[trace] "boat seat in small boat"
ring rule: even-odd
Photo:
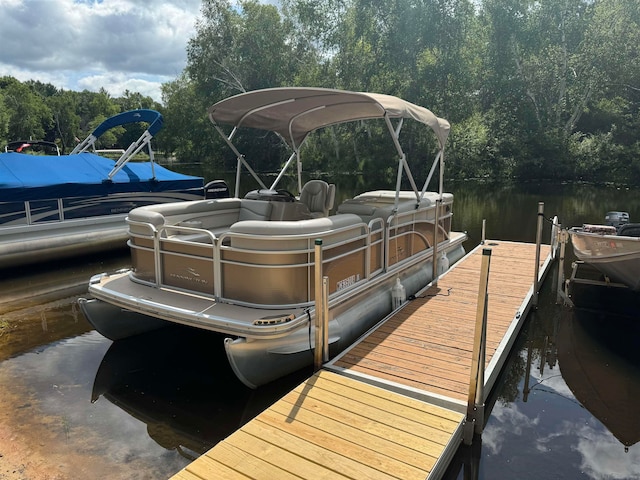
[[[300,201],[307,206],[312,217],[327,217],[334,204],[335,194],[335,185],[319,180],[309,180],[302,188],[300,195]]]
[[[621,226],[617,234],[619,236],[640,237],[640,223],[629,223]]]
[[[591,233],[603,235],[616,235],[616,228],[612,226],[606,225],[583,224],[583,231],[587,233]]]
[[[362,229],[356,228],[337,233],[335,230],[352,226],[363,225],[360,217],[353,214],[340,214],[331,216],[297,221],[257,221],[251,220],[238,222],[231,226],[231,247],[256,250],[283,250],[306,249],[312,247],[316,237],[309,239],[309,234],[318,234],[316,238],[322,238],[325,246],[356,237],[362,234]],[[283,238],[285,236],[291,236],[291,239]],[[307,236],[307,238],[298,238],[301,236]],[[236,236],[232,234],[245,234]]]

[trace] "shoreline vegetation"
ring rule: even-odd
[[[285,86],[314,86],[391,94],[426,107],[452,124],[446,152],[447,176],[456,180],[471,179],[576,181],[640,185],[640,52],[640,3],[635,0],[570,0],[563,2],[538,2],[531,0],[404,0],[383,3],[360,0],[281,0],[277,6],[256,1],[203,0],[194,35],[185,46],[188,65],[175,79],[162,85],[162,104],[133,91],[114,99],[106,90],[73,92],[33,80],[22,82],[10,76],[0,77],[0,143],[28,138],[55,141],[66,153],[98,123],[116,113],[137,108],[153,108],[164,114],[164,128],[153,142],[157,153],[175,158],[177,169],[196,160],[217,178],[237,161],[222,144],[207,117],[206,109],[220,99],[255,89]],[[306,170],[341,172],[376,172],[389,177],[387,156],[394,155],[393,146],[376,140],[371,130],[384,127],[371,122],[350,128],[330,127],[310,137],[303,148]],[[248,162],[258,171],[277,171],[284,155],[282,142],[274,135],[267,150],[259,150],[251,140],[255,132],[242,134],[238,143]],[[431,149],[427,139],[419,138],[405,150],[412,169],[419,174]],[[127,127],[103,139],[102,149],[125,145],[140,131]]]

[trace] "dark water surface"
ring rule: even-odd
[[[0,479],[79,478],[134,479],[168,478],[298,384],[309,373],[304,371],[258,390],[249,390],[238,382],[228,368],[219,335],[177,328],[113,343],[94,332],[78,310],[75,299],[86,294],[86,283],[92,274],[128,266],[127,252],[64,264],[0,272]],[[568,309],[555,304],[555,270],[551,271],[543,287],[538,309],[529,316],[490,399],[490,412],[483,435],[470,447],[461,447],[445,477],[449,479],[640,479],[640,318]],[[556,214],[565,225],[601,222],[607,210],[628,210],[632,220],[640,221],[640,197],[632,190],[580,185],[527,185],[516,188],[471,184],[449,185],[455,195],[454,228],[469,231],[468,251],[480,241],[482,220],[486,219],[487,238],[534,242],[537,204],[543,200],[547,218]],[[37,476],[38,468],[46,470],[49,476]],[[544,241],[548,241],[549,228],[546,224]]]

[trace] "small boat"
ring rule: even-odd
[[[34,141],[30,140],[26,141],[20,140],[8,142],[5,148],[5,152],[29,153],[33,154],[61,156],[59,148],[55,142],[39,140]]]
[[[581,227],[574,227],[569,230],[574,252],[578,259],[600,271],[606,278],[607,282],[611,281],[625,285],[635,291],[640,290],[640,224],[634,223],[629,223],[629,216],[627,212],[608,212],[605,216],[605,225],[586,224]]]
[[[132,269],[111,274],[97,274],[89,281],[91,300],[79,299],[86,317],[100,333],[115,340],[173,323],[225,333],[224,348],[235,375],[253,389],[312,364],[315,311],[315,242],[322,240],[322,276],[327,278],[329,356],[336,355],[403,302],[431,282],[434,271],[439,274],[464,255],[465,233],[451,232],[453,195],[443,191],[444,150],[450,124],[426,109],[389,95],[316,88],[275,88],[244,93],[219,102],[209,108],[209,118],[238,158],[235,197],[136,208],[128,214]],[[302,185],[301,146],[310,133],[325,126],[376,119],[385,123],[395,148],[397,172],[395,190],[368,191],[343,201],[334,212],[335,186],[317,178]],[[235,134],[242,126],[277,133],[293,151],[279,175],[268,188],[232,142]],[[438,149],[429,174],[421,189],[415,183],[399,139],[404,119],[414,120],[433,131]],[[278,184],[290,165],[296,165],[299,196],[278,188]],[[240,176],[245,167],[259,186],[240,198]],[[439,171],[438,191],[426,191],[437,166]],[[401,190],[403,176],[411,190]],[[232,127],[228,135],[221,125]]]
[[[68,155],[61,155],[56,145],[49,142],[11,142],[0,155],[0,268],[37,263],[126,246],[127,234],[126,215],[133,208],[145,205],[204,198],[203,179],[174,172],[155,163],[150,141],[162,126],[162,114],[153,110],[134,110],[111,117],[100,125]],[[142,135],[116,160],[99,155],[95,152],[95,141],[112,127],[145,121],[149,125]],[[148,146],[149,161],[134,161],[134,157]]]

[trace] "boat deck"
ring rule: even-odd
[[[485,397],[494,384],[534,298],[535,245],[495,240],[475,249],[440,278],[437,287],[430,287],[382,322],[351,347],[298,387],[174,476],[173,480],[304,478],[436,479],[441,477],[462,440],[470,380],[482,247],[492,249],[488,291]],[[551,263],[549,246],[542,246],[539,276],[544,277]]]

